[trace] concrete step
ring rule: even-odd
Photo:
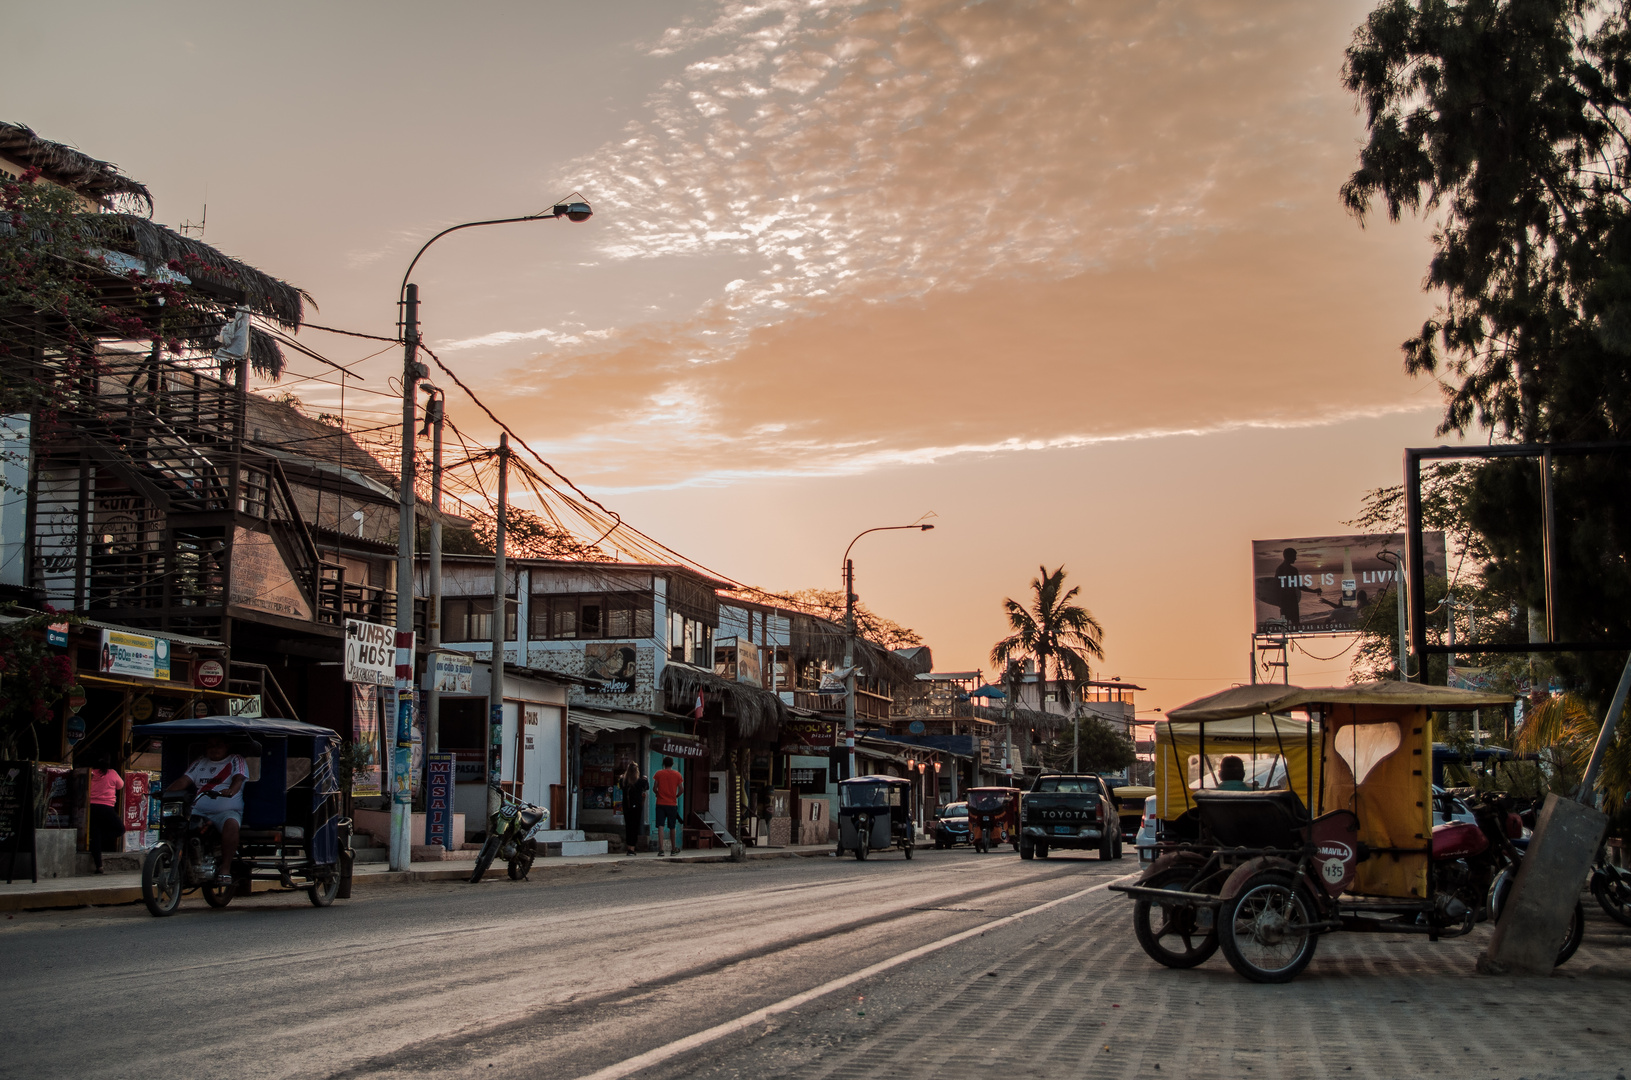
[[[586,838],[584,832],[580,830],[542,830],[534,834],[534,838],[540,843],[553,844],[568,842],[583,842]]]
[[[354,846],[352,850],[354,863],[383,863],[389,861],[389,850],[382,847],[359,848]]]
[[[565,856],[598,855],[608,854],[608,841],[565,841],[560,844],[560,855]]]

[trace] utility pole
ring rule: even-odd
[[[853,561],[846,556],[844,568],[845,598],[845,646],[844,665],[846,669],[845,686],[845,712],[846,744],[848,751],[848,777],[852,778],[857,775],[855,743],[856,709],[855,640],[855,602]]]
[[[499,470],[495,528],[494,585],[491,648],[489,707],[489,777],[487,810],[489,828],[501,805],[501,784],[505,625],[507,618],[505,553],[508,447],[508,432],[501,434],[498,452]]]
[[[426,427],[433,437],[431,503],[434,513],[430,525],[429,550],[429,598],[427,612],[427,639],[433,668],[426,692],[426,733],[427,753],[439,753],[439,696],[434,669],[435,657],[441,643],[440,618],[442,588],[441,584],[442,524],[440,518],[441,506],[443,430],[445,398],[437,391],[426,404]]]
[[[403,322],[404,358],[403,385],[403,417],[399,498],[399,528],[396,576],[396,674],[392,704],[394,739],[392,816],[389,853],[391,870],[407,870],[411,861],[411,798],[412,696],[414,662],[413,635],[413,557],[415,514],[415,450],[417,382],[428,371],[417,361],[418,329],[418,286],[410,283],[404,289]]]

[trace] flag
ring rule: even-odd
[[[701,719],[704,717],[705,703],[704,693],[699,689],[692,715],[695,719]]]

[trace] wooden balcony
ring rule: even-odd
[[[856,692],[856,716],[858,720],[881,722],[889,718],[893,702],[891,697],[858,688]],[[844,695],[823,695],[810,690],[794,690],[794,703],[796,707],[841,717],[846,709]]]

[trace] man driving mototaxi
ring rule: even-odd
[[[205,752],[191,763],[185,773],[166,787],[167,791],[177,791],[192,787],[198,791],[191,814],[206,819],[221,835],[221,857],[217,865],[216,884],[224,885],[231,881],[231,866],[238,846],[244,805],[243,787],[248,777],[248,764],[242,756],[230,753],[227,741],[222,735],[212,735],[207,738]]]

